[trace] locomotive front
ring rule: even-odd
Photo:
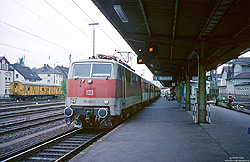
[[[115,105],[117,94],[117,85],[120,85],[117,81],[116,74],[116,67],[114,62],[109,60],[86,60],[73,63],[70,69],[68,78],[67,83],[67,88],[66,107],[64,111],[66,123],[71,124],[74,120],[75,127],[94,128],[101,128],[112,127],[112,119],[116,114]]]

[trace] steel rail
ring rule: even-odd
[[[82,129],[77,129],[63,135],[55,138],[49,141],[30,149],[4,160],[1,162],[18,161],[25,161],[29,160],[34,161],[41,161],[45,160],[50,161],[65,161],[80,151],[88,146],[105,133],[104,131],[100,132],[83,132]]]

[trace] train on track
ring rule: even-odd
[[[67,83],[67,88],[66,107],[64,111],[66,123],[68,124],[75,123],[75,127],[92,128],[107,128],[112,127],[138,111],[151,102],[160,97],[160,88],[136,74],[133,70],[124,64],[111,59],[89,59],[87,60],[77,61],[72,64],[70,68]]]
[[[61,85],[51,84],[42,83],[36,82],[29,82],[15,81],[10,84],[10,97],[17,100],[20,99],[25,100],[23,99],[40,98],[54,98],[62,95],[62,89]]]

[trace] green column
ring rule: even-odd
[[[179,80],[178,79],[177,89],[177,93],[178,91],[177,96],[177,103],[179,103],[180,105],[181,101],[181,85]]]
[[[191,110],[190,101],[190,76],[187,72],[186,77],[186,94],[185,109],[186,111],[190,111]]]
[[[199,85],[198,83],[199,93],[198,110],[198,123],[205,123],[206,121],[206,76],[205,63],[204,42],[203,43],[202,41],[201,46],[199,61],[199,66],[198,64],[199,72]]]

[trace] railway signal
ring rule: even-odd
[[[151,62],[153,58],[154,59],[158,53],[158,49],[156,45],[154,44],[147,44],[145,49],[139,49],[139,54],[137,58],[137,64],[147,64]]]

